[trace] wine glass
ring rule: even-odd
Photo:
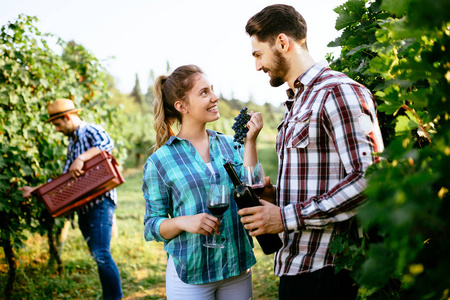
[[[245,172],[243,180],[244,185],[249,186],[247,187],[253,188],[252,189],[258,197],[262,194],[265,188],[265,176],[264,171],[260,163],[259,162],[254,166],[246,166],[245,168]]]
[[[211,184],[210,190],[209,190],[207,202],[207,206],[212,215],[221,219],[223,215],[229,206],[229,189],[227,185],[215,184]],[[224,245],[216,242],[216,235],[214,231],[212,242],[207,242],[203,244],[205,247],[212,248],[224,248]]]

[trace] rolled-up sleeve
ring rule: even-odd
[[[169,241],[160,235],[160,225],[164,220],[169,218],[169,212],[170,194],[164,181],[151,159],[149,158],[144,167],[143,172],[143,182],[142,189],[145,200],[144,230],[145,240],[148,241],[152,241],[152,240],[165,242]]]

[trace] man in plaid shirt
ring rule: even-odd
[[[265,8],[248,21],[246,30],[250,37],[257,70],[268,73],[271,85],[277,87],[287,82],[289,99],[284,103],[287,112],[278,128],[276,147],[279,159],[276,189],[268,181],[265,194],[270,202],[262,200],[263,206],[243,209],[239,211],[246,229],[254,236],[266,233],[279,233],[284,245],[275,255],[274,272],[280,278],[279,293],[280,299],[348,299],[356,298],[357,288],[346,271],[334,272],[334,259],[329,246],[335,236],[355,230],[354,219],[358,207],[364,202],[365,174],[366,168],[380,159],[374,154],[383,151],[383,144],[377,119],[374,99],[369,90],[341,73],[330,70],[326,62],[316,63],[309,54],[306,42],[306,24],[304,19],[293,7],[286,5],[273,5]]]
[[[123,295],[119,270],[111,254],[110,244],[112,235],[113,216],[117,202],[116,190],[112,189],[77,210],[79,227],[88,246],[91,254],[96,263],[102,288],[103,298],[111,300],[122,299]],[[85,162],[104,150],[110,152],[114,147],[113,141],[103,127],[97,124],[83,122],[77,113],[83,109],[76,108],[72,100],[60,98],[54,101],[47,106],[49,117],[46,122],[51,122],[54,126],[55,130],[62,133],[69,138],[66,162],[62,173],[69,173],[71,177],[76,178],[84,174],[83,166]],[[32,187],[26,186],[21,188],[24,193],[24,197],[30,197],[32,192],[40,187]]]

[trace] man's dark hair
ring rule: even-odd
[[[292,6],[280,4],[268,6],[249,19],[246,26],[246,32],[251,36],[255,35],[260,42],[267,42],[271,45],[273,45],[278,35],[283,33],[293,39],[297,42],[305,38],[306,38],[307,27],[306,22],[302,15],[298,12]],[[306,49],[306,42],[305,47]]]

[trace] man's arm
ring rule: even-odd
[[[299,231],[305,228],[314,229],[320,229],[332,223],[345,221],[356,215],[357,209],[365,199],[363,192],[366,187],[365,172],[368,167],[379,159],[374,154],[383,150],[383,145],[377,119],[374,101],[369,91],[360,85],[352,84],[343,84],[335,87],[326,100],[321,115],[321,119],[331,141],[339,155],[340,162],[345,172],[346,176],[329,189],[326,193],[312,197],[302,203],[292,204],[282,208],[282,220],[287,232]]]
[[[249,230],[259,228],[250,234],[254,236],[265,233],[278,233],[284,230],[288,232],[303,230],[305,228],[322,228],[330,223],[344,221],[356,215],[356,209],[364,200],[363,192],[366,185],[364,174],[368,166],[377,160],[372,153],[382,151],[383,147],[373,101],[369,92],[361,87],[345,85],[344,90],[329,98],[326,106],[324,115],[330,129],[330,136],[336,147],[347,175],[326,193],[309,199],[302,203],[293,204],[280,208],[263,201],[263,207],[253,207],[240,210],[239,214],[246,217],[241,218],[241,222],[245,224],[245,228]],[[362,115],[367,122],[367,117],[372,120],[373,129],[367,130],[369,124],[360,124]],[[352,101],[351,105],[345,102]]]
[[[34,187],[28,186],[19,187],[18,189],[22,191],[25,198],[29,198],[31,196],[32,192],[40,188],[41,185],[39,186]]]
[[[91,148],[77,157],[70,166],[68,171],[71,177],[75,178],[83,174],[84,174],[83,167],[85,162],[104,150],[110,152],[114,147],[114,143],[109,134],[105,131],[103,127],[99,125],[93,124],[86,126],[86,136],[89,142]]]
[[[69,169],[69,174],[74,178],[78,177],[84,174],[84,170],[82,170],[84,163],[93,157],[101,152],[100,148],[94,147],[88,150],[80,155],[74,160]]]

